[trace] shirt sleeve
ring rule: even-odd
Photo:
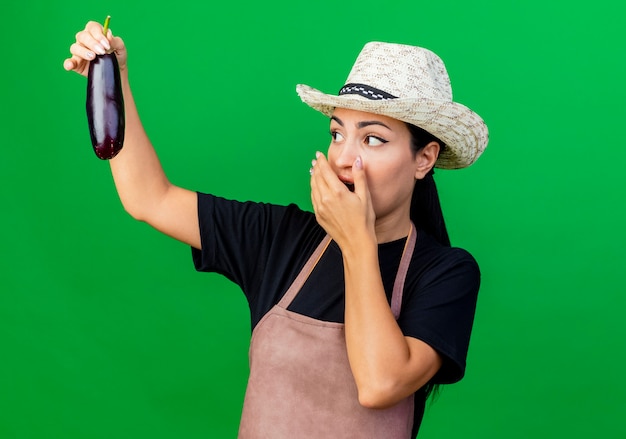
[[[237,284],[245,291],[249,290],[248,286],[257,284],[264,271],[268,254],[286,208],[281,206],[252,202],[242,202],[230,200],[198,192],[198,215],[202,249],[192,248],[193,263],[197,271],[220,273]]]
[[[435,384],[447,384],[457,382],[464,376],[471,332],[473,324],[480,281],[480,271],[477,263],[468,252],[457,248],[447,248],[434,258],[428,267],[423,267],[423,272],[417,279],[406,299],[398,322],[405,335],[422,340],[439,352],[443,359],[442,367],[432,380]]]

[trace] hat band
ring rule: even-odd
[[[339,92],[338,95],[353,94],[357,94],[372,100],[382,100],[393,99],[398,98],[386,92],[364,84],[351,83],[343,86]]]

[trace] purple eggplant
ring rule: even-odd
[[[116,156],[123,146],[125,126],[124,104],[120,77],[119,66],[115,53],[109,53],[102,55],[98,55],[90,64],[88,74],[86,108],[91,141],[95,153],[101,160],[107,160]]]

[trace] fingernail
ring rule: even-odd
[[[319,158],[321,154],[321,152],[317,151],[315,155],[317,159],[318,158]]]
[[[101,45],[97,44],[96,46],[95,44],[94,51],[97,53],[101,55],[104,55],[106,53],[104,49]]]
[[[313,159],[315,160],[312,160],[311,164],[313,165],[311,166],[315,166],[317,161],[318,160]]]
[[[357,156],[356,160],[355,161],[355,165],[357,169],[362,169],[363,167],[362,160],[360,156]]]
[[[86,57],[89,59],[93,59],[95,57],[95,53],[94,53],[90,51],[86,53]]]
[[[103,38],[100,41],[100,42],[105,49],[108,50],[110,49],[110,45],[107,39]]]

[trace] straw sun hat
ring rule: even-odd
[[[330,95],[303,84],[297,85],[297,92],[304,103],[330,117],[336,107],[356,110],[388,116],[417,126],[429,132],[446,144],[445,150],[439,157],[435,166],[444,169],[457,169],[469,166],[480,156],[488,142],[488,129],[481,117],[465,106],[452,101],[452,92],[449,77],[443,62],[436,54],[424,48],[398,44],[372,42],[366,44],[358,56],[344,85],[337,95]]]

